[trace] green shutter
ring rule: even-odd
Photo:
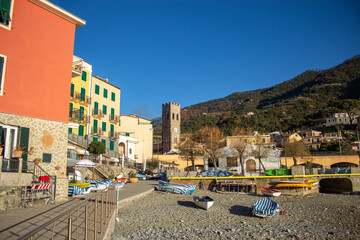
[[[84,118],[85,112],[85,108],[82,106],[80,106],[79,109],[79,120],[83,120]]]
[[[102,129],[105,133],[106,129],[106,122],[102,122]]]
[[[108,92],[108,90],[104,88],[103,93],[103,97],[107,98]]]
[[[43,153],[43,161],[41,162],[51,163],[51,158],[52,158],[51,154],[45,153]]]
[[[0,143],[2,143],[2,126],[0,126]],[[0,152],[0,154],[1,154],[1,153]]]
[[[71,83],[71,89],[70,96],[73,97],[74,97],[74,90],[75,86],[74,83]]]
[[[113,91],[111,94],[111,100],[114,101],[115,101],[115,93]]]
[[[79,125],[78,131],[78,135],[80,136],[84,136],[84,126],[83,125]]]
[[[1,86],[2,84],[1,85],[3,72],[4,64],[4,57],[1,57],[0,55],[0,89],[1,91]]]
[[[94,102],[94,114],[98,114],[98,102]]]
[[[72,134],[72,128],[68,128],[68,133]]]
[[[21,127],[20,132],[20,138],[19,145],[25,149],[27,150],[25,151],[24,151],[22,155],[23,163],[22,168],[22,172],[27,172],[27,161],[28,157],[27,153],[29,141],[29,131],[30,129],[25,127]]]
[[[98,138],[97,137],[93,137],[93,141],[97,142],[98,140]]]
[[[72,118],[73,112],[73,103],[70,103],[69,113],[69,117]]]
[[[105,105],[103,105],[103,114],[106,115],[107,113],[107,106]]]
[[[103,139],[101,141],[104,145],[106,149],[106,141],[107,140]]]
[[[84,81],[88,80],[87,79],[87,73],[88,72],[84,71],[82,73],[81,79]]]
[[[97,133],[98,124],[98,120],[94,119],[93,122],[93,132],[96,133]]]
[[[110,131],[113,132],[114,132],[114,125],[112,124],[110,124]]]
[[[100,89],[99,85],[95,85],[95,94],[99,95],[100,91]]]
[[[81,101],[85,101],[86,91],[86,89],[85,88],[81,88],[81,94],[80,99]]]
[[[110,150],[114,150],[114,141],[110,141]]]
[[[4,19],[8,21],[10,21],[11,20],[10,15],[11,0],[0,0],[0,11],[2,19]]]

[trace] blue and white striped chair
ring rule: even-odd
[[[185,195],[189,195],[194,192],[197,186],[195,185],[187,185],[172,183],[160,180],[159,179],[158,187],[157,185],[158,190],[170,191],[176,193],[182,194]]]
[[[252,206],[253,209],[252,210],[253,215],[260,217],[265,217],[274,216],[279,206],[277,202],[269,198],[264,198],[255,202]]]

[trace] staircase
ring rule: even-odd
[[[45,199],[45,203],[55,203],[56,183],[56,176],[48,174],[44,169],[39,166],[40,165],[35,164],[32,172],[33,176],[33,180],[32,181],[31,186],[26,186],[22,187],[22,204],[25,208],[29,203],[33,204],[34,200]]]

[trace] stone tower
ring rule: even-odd
[[[162,149],[163,153],[169,152],[170,150],[175,149],[175,146],[179,143],[180,139],[180,135],[181,111],[180,104],[170,102],[162,105]]]

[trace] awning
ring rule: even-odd
[[[78,167],[93,167],[97,166],[91,161],[86,159],[82,160],[81,160],[77,162],[75,166]]]

